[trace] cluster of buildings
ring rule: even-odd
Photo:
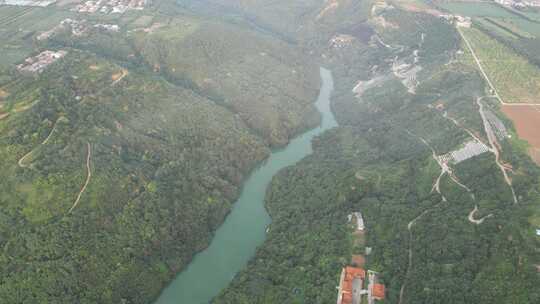
[[[4,5],[23,6],[28,6],[45,7],[50,5],[56,2],[56,0],[0,0],[0,5]]]
[[[488,110],[486,111],[485,112],[485,116],[488,122],[491,126],[497,138],[501,141],[511,137],[511,136],[508,132],[503,122],[492,112]]]
[[[472,20],[470,17],[466,17],[458,15],[445,14],[441,14],[440,17],[454,24],[458,27],[461,27],[470,28],[472,24]]]
[[[35,56],[27,58],[24,63],[17,65],[17,69],[21,72],[37,73],[41,73],[46,67],[64,57],[68,53],[62,50],[58,51],[54,51],[46,50]]]
[[[441,159],[443,163],[451,162],[457,164],[461,162],[471,158],[489,151],[489,148],[483,143],[476,140],[471,140],[466,142],[462,148],[441,156]]]
[[[390,79],[389,75],[381,75],[373,78],[367,81],[361,81],[363,80],[358,81],[358,82],[352,90],[352,91],[358,99],[359,98],[368,90],[382,85],[383,83],[389,79]]]
[[[74,37],[79,37],[87,33],[91,27],[102,30],[116,32],[120,30],[119,26],[115,24],[96,24],[92,26],[89,25],[86,20],[76,20],[68,18],[60,22],[61,23],[48,31],[42,33],[37,36],[37,40],[45,40],[49,38],[62,31],[68,30]]]
[[[495,0],[495,2],[501,5],[508,7],[517,8],[536,7],[540,7],[540,0],[524,0],[520,1],[510,0]]]
[[[354,222],[356,228],[355,228],[357,232],[362,233],[364,233],[365,230],[365,226],[362,214],[359,212],[355,212],[349,215],[348,216],[348,220],[349,222],[353,221],[353,224]]]
[[[364,298],[368,304],[372,304],[377,300],[383,300],[385,297],[385,285],[380,283],[376,272],[364,269],[365,259],[363,255],[353,255],[352,260],[352,265],[344,267],[342,270],[338,287],[337,304],[356,304],[365,303]],[[365,233],[365,226],[362,214],[359,212],[354,212],[348,216],[348,221],[354,224],[355,228],[354,235],[358,237],[363,237]],[[366,255],[369,254],[370,248],[366,248]]]
[[[329,41],[329,46],[333,48],[343,48],[349,46],[355,39],[353,36],[345,34],[340,34],[335,36]]]
[[[60,31],[67,29],[69,29],[72,35],[77,36],[81,36],[87,31],[86,20],[79,21],[68,18],[60,22],[60,24],[49,30],[38,35],[36,40],[46,40]]]
[[[419,83],[417,79],[417,75],[423,68],[419,65],[414,64],[410,64],[403,62],[394,62],[392,68],[393,74],[398,78],[399,78],[404,86],[407,87],[409,93],[414,94],[417,87]],[[414,61],[417,61],[416,57]],[[417,52],[414,53],[417,54]]]
[[[117,24],[95,24],[93,27],[97,29],[99,29],[112,32],[119,32],[120,28]]]
[[[338,290],[337,304],[358,304],[363,303],[363,298],[367,299],[367,304],[373,304],[376,300],[385,300],[385,285],[380,283],[379,284],[378,275],[375,271],[368,270],[366,277],[366,272],[363,268],[350,266],[346,266],[342,271],[340,278],[340,283]]]
[[[142,10],[148,4],[148,0],[89,0],[91,1],[86,1],[76,6],[73,10],[78,12],[85,13],[94,13],[98,12],[103,14],[116,13],[122,14],[129,10]]]

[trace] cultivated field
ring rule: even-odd
[[[471,28],[469,29],[464,29],[463,33],[469,41],[479,59],[482,66],[498,93],[505,103],[540,103],[540,70],[505,46],[491,38],[477,29]]]
[[[502,110],[513,122],[520,138],[526,140],[530,144],[529,153],[531,157],[536,163],[540,165],[540,133],[537,131],[540,130],[540,106],[527,106],[503,105]]]
[[[540,16],[536,13],[514,13],[496,4],[492,3],[468,2],[448,2],[439,4],[439,6],[455,14],[467,16],[475,18],[480,17],[487,17],[498,21],[519,29],[528,33],[535,35],[536,37],[540,37],[540,24],[527,19],[527,18],[536,20],[536,17]]]
[[[504,19],[490,18],[485,18],[478,18],[474,20],[479,23],[479,24],[491,31],[493,31],[506,38],[510,38],[514,39],[525,38],[532,39],[536,37],[532,34],[523,30],[523,29],[515,25],[514,23],[505,21]]]

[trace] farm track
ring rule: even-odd
[[[91,146],[89,142],[87,142],[87,152],[86,163],[87,175],[86,180],[83,186],[79,192],[75,201],[70,209],[69,208],[68,214],[72,213],[72,211],[76,208],[79,203],[83,193],[84,193],[91,179],[92,174],[91,173]]]
[[[21,15],[22,15],[26,12],[31,10],[33,8],[31,7],[26,7],[28,8],[24,8],[20,11],[13,15],[4,16],[3,18],[0,18],[0,24],[2,24],[14,18],[16,18]]]
[[[508,103],[503,100],[500,96],[498,92],[493,84],[482,66],[481,61],[477,56],[469,41],[465,36],[459,27],[456,29],[467,46],[473,57],[482,75],[494,93],[494,97],[496,97],[502,105],[509,106],[539,106],[540,103]]]
[[[504,177],[505,181],[510,188],[513,196],[514,204],[518,203],[517,197],[513,187],[512,182],[507,173],[507,169],[500,161],[500,155],[496,145],[496,138],[492,129],[485,115],[484,110],[484,106],[481,101],[485,98],[490,96],[486,96],[482,97],[478,97],[476,101],[479,107],[479,111],[482,119],[486,135],[487,135],[489,143],[490,144],[492,153],[494,153],[495,157],[495,161],[497,165],[500,169]]]
[[[4,27],[10,25],[14,23],[19,19],[30,13],[35,9],[31,7],[29,7],[29,8],[22,11],[20,13],[13,16],[9,16],[1,20],[0,21],[0,27]]]
[[[412,229],[418,220],[422,218],[423,216],[429,212],[430,212],[430,208],[424,211],[419,215],[408,223],[407,228],[409,235],[408,261],[408,264],[406,272],[406,277],[400,289],[400,292],[398,304],[402,304],[403,302],[403,298],[407,282],[407,278],[413,266],[413,234]]]
[[[476,201],[475,196],[471,189],[459,181],[459,180],[450,169],[437,155],[433,147],[423,138],[414,134],[407,130],[407,133],[418,138],[425,145],[431,150],[433,159],[436,161],[441,168],[441,173],[439,174],[432,187],[431,192],[436,191],[441,197],[441,202],[447,202],[446,198],[440,190],[440,182],[443,176],[447,173],[454,183],[468,192],[473,200]],[[414,243],[413,240],[414,236],[413,231],[414,226],[420,219],[439,205],[440,203],[437,204],[425,210],[419,215],[408,223],[407,228],[409,236],[408,263],[405,279],[401,286],[400,291],[398,304],[402,304],[407,282],[407,279],[413,267],[413,247]],[[475,209],[470,213],[468,218],[470,222],[479,225],[486,219],[493,216],[492,213],[478,220],[477,220],[472,217],[477,210],[477,205]]]
[[[474,215],[477,211],[478,213],[478,207],[479,206],[475,205],[475,208],[469,213],[468,218],[469,221],[474,224],[479,225],[483,223],[485,219],[489,218],[493,216],[493,214],[489,214],[479,219],[474,219]]]
[[[479,142],[484,143],[484,141],[482,140],[477,136],[469,129],[463,126],[455,119],[447,115],[449,114],[446,113],[442,116],[445,118],[453,122],[456,126],[460,128],[466,132],[473,138]]]
[[[439,174],[432,187],[431,192],[436,191],[441,197],[441,202],[447,202],[446,197],[442,193],[440,189],[440,182],[444,174],[448,173],[449,177],[458,185],[463,188],[468,192],[471,193],[472,198],[474,199],[474,194],[472,194],[470,189],[461,183],[452,173],[448,166],[443,163],[437,155],[433,147],[423,138],[414,134],[407,130],[407,133],[419,139],[425,145],[431,150],[433,159],[437,162],[441,169],[441,173]],[[407,224],[407,228],[409,236],[408,263],[405,279],[401,286],[398,304],[403,304],[403,298],[407,282],[407,278],[409,275],[413,266],[413,247],[414,243],[413,240],[414,236],[412,230],[417,221],[425,215],[430,212],[440,204],[438,202],[436,205],[429,208],[425,210],[419,215]]]
[[[48,142],[52,136],[52,135],[56,129],[58,122],[65,119],[66,118],[62,116],[58,118],[53,127],[49,133],[49,134],[45,139],[40,145],[44,145],[48,143]],[[32,149],[32,150],[23,156],[18,162],[19,167],[24,168],[28,167],[28,165],[24,165],[23,163],[25,159],[31,155],[35,150],[36,149]]]
[[[458,26],[457,30],[462,38],[466,44],[474,59],[481,73],[490,87],[495,94],[492,96],[487,96],[479,97],[476,101],[479,107],[479,111],[481,116],[486,134],[488,138],[489,143],[491,147],[491,151],[495,154],[496,163],[500,168],[506,182],[510,188],[512,193],[514,204],[517,204],[518,202],[511,180],[508,175],[506,171],[506,167],[500,162],[500,155],[498,150],[495,144],[496,140],[495,136],[487,119],[483,110],[483,105],[481,102],[482,99],[488,97],[493,97],[497,98],[502,105],[509,106],[533,106],[536,110],[536,106],[540,105],[539,103],[507,103],[503,101],[496,89],[484,70],[479,59],[473,49],[470,43]]]

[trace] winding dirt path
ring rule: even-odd
[[[487,135],[489,144],[490,144],[492,153],[494,153],[495,157],[495,161],[502,173],[504,177],[505,181],[510,188],[513,196],[514,204],[518,203],[517,197],[513,187],[512,182],[507,173],[506,168],[500,161],[500,157],[499,152],[496,145],[496,138],[490,124],[485,116],[483,103],[481,102],[483,98],[493,97],[491,96],[485,96],[479,97],[476,101],[479,107],[479,110],[483,123],[486,134]]]
[[[438,164],[441,168],[441,173],[437,179],[432,189],[435,189],[442,197],[444,202],[447,199],[442,194],[440,190],[440,181],[442,177],[445,173],[448,173],[449,177],[459,186],[464,189],[468,192],[471,193],[470,189],[459,181],[459,180],[454,174],[449,166],[444,162],[441,159],[436,153],[434,149],[424,138],[417,136],[432,152],[432,157]]]
[[[44,145],[47,144],[56,129],[57,125],[59,121],[63,121],[66,119],[63,115],[56,120],[56,121],[53,127],[48,135],[45,139],[40,145]],[[25,164],[24,163],[25,159],[30,156],[31,156],[35,149],[32,149],[32,150],[19,159],[18,163],[19,167],[23,168],[27,168],[29,166]]]
[[[70,209],[69,208],[68,214],[69,214],[76,208],[80,201],[82,195],[85,191],[91,179],[91,146],[89,142],[87,142],[87,156],[86,161],[87,177],[85,182],[83,186],[79,192],[75,201]]]
[[[483,223],[485,219],[489,218],[493,216],[493,214],[489,214],[479,219],[474,219],[474,216],[477,211],[478,213],[478,207],[479,206],[475,205],[475,208],[469,213],[468,218],[469,221],[474,224],[479,225]]]
[[[482,140],[477,136],[469,129],[463,126],[455,119],[449,116],[447,112],[446,111],[443,115],[443,117],[453,122],[456,126],[460,128],[466,132],[473,138],[477,141],[481,143],[484,143],[484,141]]]
[[[413,234],[412,229],[418,220],[420,219],[429,212],[430,212],[430,209],[424,211],[419,215],[408,223],[407,227],[409,235],[409,239],[408,260],[408,264],[406,272],[406,276],[404,281],[400,289],[399,301],[398,304],[402,304],[405,289],[407,282],[407,278],[413,266]]]
[[[442,193],[440,189],[440,181],[446,172],[452,180],[459,186],[467,191],[475,201],[475,197],[471,190],[465,185],[461,183],[453,173],[446,163],[443,162],[440,157],[438,157],[433,147],[423,138],[414,134],[407,130],[409,134],[416,137],[431,150],[433,159],[437,162],[441,169],[441,172],[433,184],[431,192],[436,191],[440,195],[443,202],[447,202],[446,197]],[[425,210],[419,215],[408,223],[407,228],[409,235],[408,262],[405,278],[401,286],[400,291],[398,304],[402,304],[408,277],[413,266],[413,246],[414,244],[413,239],[414,235],[412,230],[416,222],[440,204],[436,204],[436,205]],[[479,221],[481,224],[486,217],[485,217]]]

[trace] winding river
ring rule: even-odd
[[[257,247],[265,241],[265,231],[271,220],[265,209],[264,202],[266,190],[273,176],[285,167],[293,165],[312,152],[311,140],[326,130],[338,126],[330,108],[330,96],[333,89],[333,80],[331,72],[321,67],[320,72],[322,83],[316,106],[322,116],[322,121],[320,126],[305,133],[292,140],[284,149],[273,151],[269,158],[258,169],[254,170],[245,183],[239,198],[235,203],[231,212],[217,231],[209,247],[197,254],[185,270],[179,274],[169,286],[165,288],[155,304],[206,304],[230,283],[236,273],[243,269],[254,255]]]

